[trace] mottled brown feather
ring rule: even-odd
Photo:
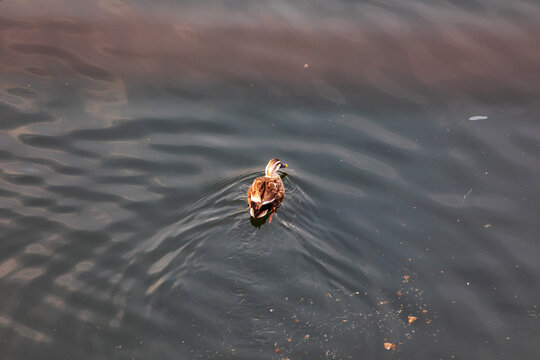
[[[249,206],[253,211],[256,217],[262,216],[264,210],[270,210],[274,207],[279,206],[283,199],[285,194],[285,190],[282,182],[280,176],[275,176],[271,177],[260,177],[255,180],[248,191],[247,195]],[[252,195],[257,196],[261,199],[261,203],[255,202],[251,200]],[[261,204],[268,201],[272,201],[271,203],[261,206]]]

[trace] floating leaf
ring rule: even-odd
[[[416,322],[417,318],[417,317],[409,315],[408,318],[408,322],[410,326],[415,320]]]
[[[396,349],[396,345],[392,343],[388,342],[385,342],[384,344],[384,348],[387,350],[394,350]]]
[[[478,116],[473,116],[469,117],[468,121],[469,120],[472,121],[485,120],[489,118],[486,116],[480,115],[476,115]]]

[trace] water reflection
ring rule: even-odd
[[[271,214],[268,214],[260,218],[256,218],[250,217],[250,223],[253,227],[258,228],[265,224],[268,219],[269,219],[270,215]]]
[[[0,1],[0,131],[0,181],[2,249],[0,259],[1,327],[5,345],[0,351],[4,358],[164,358],[276,358],[276,347],[283,358],[378,358],[387,352],[382,345],[389,340],[397,345],[396,355],[407,358],[468,358],[533,357],[538,353],[537,264],[538,170],[540,45],[538,40],[540,8],[534,1],[429,3],[425,1],[304,2],[206,3],[99,1],[92,5],[55,0],[40,8],[30,1]],[[288,158],[295,167],[283,178],[287,196],[272,221],[248,222],[246,191],[259,172],[260,161],[274,156]]]

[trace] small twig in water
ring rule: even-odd
[[[464,201],[466,198],[466,197],[470,195],[473,189],[472,187],[463,197]]]

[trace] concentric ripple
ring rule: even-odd
[[[539,5],[533,0],[448,2],[408,1],[287,3],[280,1],[230,4],[127,1],[70,2],[54,0],[41,7],[27,1],[0,1],[0,239],[0,359],[367,359],[387,357],[425,359],[530,359],[540,354],[538,237],[540,145],[539,108],[540,82]],[[250,222],[245,195],[250,185],[273,156],[290,164],[282,175],[287,196],[271,222]]]

